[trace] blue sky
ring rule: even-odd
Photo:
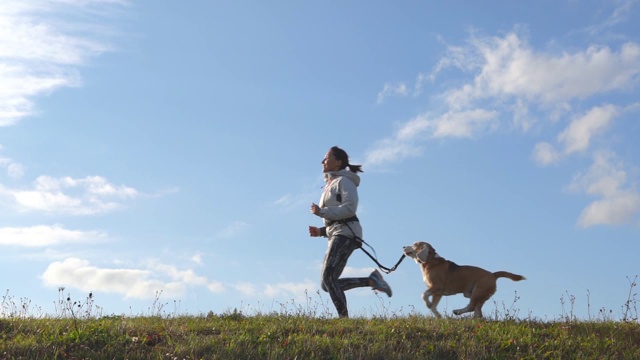
[[[502,1],[392,2],[194,1],[185,3],[117,0],[4,0],[0,5],[0,260],[7,297],[17,303],[29,298],[30,313],[53,314],[60,287],[74,299],[84,299],[91,291],[103,314],[143,315],[160,302],[168,312],[194,314],[240,309],[249,313],[313,308],[336,315],[327,295],[319,290],[319,274],[327,240],[308,237],[307,226],[321,224],[308,207],[318,201],[322,188],[321,159],[334,144],[348,151],[352,163],[363,164],[359,212],[365,237],[386,267],[395,264],[404,246],[419,240],[429,242],[447,259],[496,271],[505,269],[528,277],[524,282],[498,281],[498,292],[484,307],[487,314],[514,306],[521,316],[553,321],[568,312],[582,318],[622,318],[632,281],[640,272],[637,257],[640,252],[640,36],[639,1],[538,1],[535,5]],[[417,264],[407,261],[386,278],[395,292],[391,299],[365,288],[347,292],[351,315],[416,314],[430,315],[420,297],[425,288]],[[365,276],[376,266],[360,250],[352,256],[344,275]],[[467,303],[459,294],[442,300],[440,310],[448,314]]]

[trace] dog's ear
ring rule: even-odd
[[[416,253],[416,257],[420,262],[425,263],[427,262],[427,260],[429,253],[430,250],[428,246],[425,246],[423,249]]]

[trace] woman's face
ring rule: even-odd
[[[340,170],[341,164],[342,166],[342,161],[340,160],[336,160],[336,159],[331,151],[329,151],[325,156],[322,162],[323,168],[323,172],[336,171]]]

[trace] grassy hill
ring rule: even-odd
[[[328,307],[320,307],[309,304],[266,314],[257,313],[249,315],[236,309],[220,314],[210,313],[197,316],[166,313],[157,298],[147,316],[103,316],[91,293],[84,301],[73,301],[61,287],[55,315],[33,315],[29,309],[30,303],[27,299],[17,300],[7,293],[2,299],[0,310],[0,359],[286,359],[640,359],[640,331],[634,281],[622,319],[615,321],[602,312],[599,320],[579,321],[570,312],[557,321],[541,321],[533,319],[518,319],[514,304],[502,313],[496,312],[484,319],[462,317],[437,319],[432,316],[387,314],[342,319],[334,318]]]
[[[5,359],[640,359],[640,324],[636,322],[597,321],[589,322],[570,321],[546,322],[509,320],[441,319],[424,317],[333,319],[281,314],[246,316],[237,311],[224,314],[165,318],[157,316],[137,317],[104,317],[97,319],[59,318],[0,318],[0,358]]]

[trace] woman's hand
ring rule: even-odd
[[[316,214],[314,215],[319,215],[320,213],[320,209],[321,209],[317,204],[313,203],[312,204],[310,208],[311,213]]]
[[[309,226],[309,235],[312,237],[317,237],[321,236],[321,233],[319,228],[314,226]]]

